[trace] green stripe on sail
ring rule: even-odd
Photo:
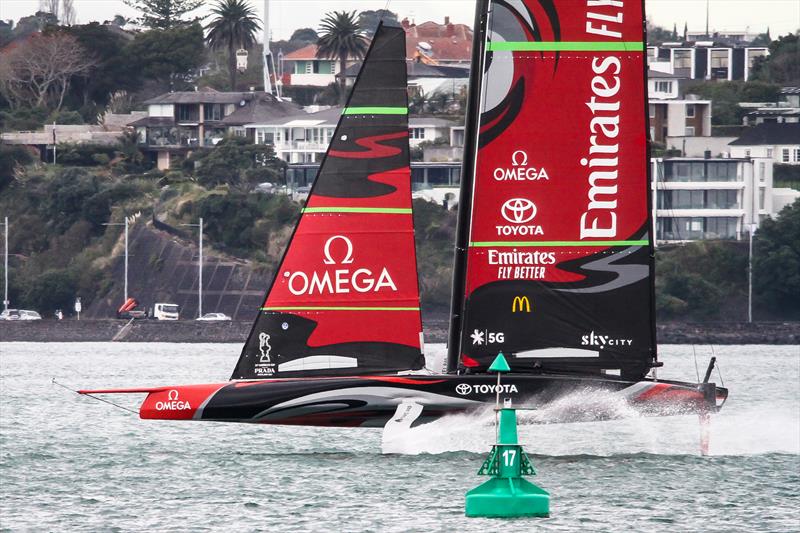
[[[420,307],[378,307],[356,306],[283,306],[279,307],[261,307],[260,310],[265,311],[419,311]]]
[[[540,42],[518,41],[498,41],[488,43],[488,51],[495,51],[584,51],[588,52],[613,51],[638,52],[644,52],[644,42],[578,42],[574,41],[568,42]]]
[[[343,115],[362,114],[372,114],[395,115],[408,115],[408,107],[383,107],[377,106],[375,107],[349,107],[344,109],[342,113]]]
[[[542,247],[594,247],[623,246],[644,246],[649,245],[649,240],[622,240],[618,241],[514,241],[510,242],[508,241],[470,242],[470,247],[500,247],[529,246],[533,247],[537,246]]]
[[[307,207],[302,210],[303,213],[360,213],[395,214],[412,214],[412,208],[395,208],[363,207]]]

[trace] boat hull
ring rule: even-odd
[[[390,420],[402,402],[420,403],[423,411],[414,425],[432,421],[443,416],[487,409],[494,405],[498,392],[496,375],[443,375],[408,376],[393,375],[234,381],[226,383],[135,389],[80,391],[87,394],[110,393],[149,393],[139,411],[143,419],[200,420],[228,422],[341,427],[381,427]],[[594,378],[556,374],[526,375],[504,374],[500,388],[500,399],[510,398],[515,406],[536,409],[546,409],[564,398],[574,398],[558,415],[547,422],[562,422],[618,418],[631,411],[608,409],[608,405],[632,406],[636,413],[653,416],[713,412],[727,399],[727,390],[713,385],[647,380],[635,382],[604,376]]]

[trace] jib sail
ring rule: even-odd
[[[301,375],[328,375],[359,374],[421,368],[424,362],[421,350],[421,322],[411,202],[405,52],[405,34],[402,28],[381,25],[377,30],[294,233],[231,379],[252,379]]]
[[[475,44],[484,47],[480,108],[472,127],[477,140],[473,184],[466,197],[471,200],[468,232],[464,236],[465,273],[454,306],[461,305],[459,349],[452,341],[450,362],[459,359],[462,366],[484,369],[501,350],[516,370],[615,371],[634,378],[645,374],[655,361],[652,243],[650,220],[643,23],[643,3],[639,0],[589,1],[555,0],[496,0],[490,4],[484,38]]]

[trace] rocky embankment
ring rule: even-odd
[[[252,324],[248,321],[217,322],[137,320],[129,324],[121,320],[41,320],[37,321],[0,322],[0,342],[106,342],[110,341],[129,342],[149,342],[214,343],[218,342],[243,343],[249,332]],[[659,344],[769,344],[800,345],[800,322],[762,322],[753,324],[741,323],[698,323],[694,324],[672,323],[659,324],[657,332]],[[441,343],[446,341],[448,323],[446,317],[428,317],[425,321],[426,343]]]

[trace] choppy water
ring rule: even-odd
[[[0,343],[0,530],[71,531],[490,531],[800,531],[800,346],[726,346],[715,350],[732,397],[712,423],[711,457],[698,457],[698,422],[694,416],[550,425],[524,425],[519,433],[540,474],[533,480],[552,493],[551,518],[508,521],[464,518],[464,493],[484,479],[475,475],[494,435],[488,417],[456,416],[410,430],[401,443],[402,454],[381,454],[380,430],[312,428],[139,420],[136,416],[54,386],[51,377],[76,387],[182,384],[226,380],[240,349],[234,345]],[[691,346],[663,346],[664,378],[695,379]],[[698,347],[701,373],[711,351]],[[125,397],[126,405],[136,408],[136,397]],[[587,398],[570,398],[559,409]]]

